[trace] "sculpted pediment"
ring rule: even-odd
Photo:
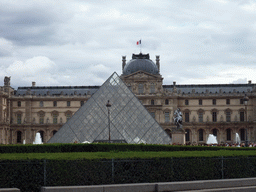
[[[139,71],[137,72],[136,72],[125,77],[123,77],[127,80],[132,79],[152,79],[156,80],[157,79],[161,79],[161,76],[157,75],[153,75],[149,73],[143,71]]]

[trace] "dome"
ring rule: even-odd
[[[133,54],[132,58],[125,66],[123,71],[123,75],[128,75],[138,71],[143,71],[152,74],[159,74],[159,71],[157,66],[153,61],[149,59],[149,54],[143,54],[141,53],[137,55],[135,54]]]

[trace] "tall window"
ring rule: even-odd
[[[226,122],[231,122],[231,112],[226,112]]]
[[[199,135],[199,141],[203,141],[203,129],[199,129],[198,133]]]
[[[226,99],[226,104],[229,105],[230,105],[230,99]]]
[[[212,131],[214,136],[218,137],[217,136],[217,129],[213,129]]]
[[[244,122],[244,112],[242,111],[240,111],[240,121],[243,122]]]
[[[213,122],[217,122],[217,112],[212,112],[212,120]]]
[[[230,141],[231,139],[231,129],[227,129],[226,132],[227,137],[227,141]]]
[[[151,105],[154,105],[155,104],[154,100],[151,100]]]
[[[18,107],[21,107],[21,101],[18,101],[17,104]]]
[[[138,87],[138,92],[139,94],[143,94],[144,92],[144,85],[143,84],[139,84]]]
[[[167,98],[165,101],[165,105],[169,105],[169,100]]]
[[[21,131],[17,131],[17,143],[21,143],[22,141],[22,132]]]
[[[185,112],[185,122],[189,122],[189,112]]]
[[[213,105],[216,105],[216,99],[213,99],[212,101]]]
[[[240,139],[243,141],[245,141],[245,129],[240,129]]]
[[[67,114],[66,115],[66,121],[67,121],[71,118],[71,114],[69,113]]]
[[[202,99],[199,99],[199,105],[202,105]]]
[[[41,107],[45,106],[44,105],[43,101],[40,101],[39,106]]]
[[[67,101],[67,107],[70,107],[70,101]]]
[[[152,84],[150,86],[150,93],[153,93],[151,94],[155,93],[155,86],[156,85]]]
[[[165,112],[165,121],[166,123],[170,122],[170,116],[169,112]]]
[[[190,141],[190,131],[191,130],[187,129],[185,131],[185,138],[186,142]]]
[[[242,99],[240,99],[240,104],[244,105],[242,104],[244,104],[244,100]]]
[[[20,113],[18,113],[17,116],[17,124],[21,124],[21,118],[22,114]]]
[[[44,115],[45,114],[41,113],[39,115],[39,124],[44,124]]]
[[[53,101],[53,106],[56,107],[57,107],[57,101]]]
[[[199,112],[198,114],[199,116],[199,122],[203,122],[203,112]]]
[[[84,101],[81,101],[80,104],[80,106],[83,106],[84,105]]]
[[[53,124],[57,124],[58,122],[58,115],[57,114],[53,114]]]
[[[189,105],[189,100],[185,100],[185,105]]]

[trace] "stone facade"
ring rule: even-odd
[[[125,69],[129,69],[130,62],[126,63],[126,57],[122,56],[122,65],[123,73],[120,77],[165,130],[172,138],[172,133],[176,128],[173,121],[173,113],[179,107],[183,113],[183,128],[186,132],[186,143],[196,144],[205,143],[209,134],[213,134],[217,136],[218,143],[232,143],[236,142],[236,132],[240,135],[242,142],[246,140],[246,134],[249,142],[256,142],[256,84],[252,84],[250,80],[247,84],[236,84],[178,85],[174,81],[172,85],[163,85],[163,78],[160,74],[160,57],[156,56],[156,65],[158,73],[154,67],[154,73],[150,73],[150,68],[144,69],[147,64],[152,65],[153,62],[149,59],[149,54],[144,59],[143,54],[135,55],[132,60],[134,66],[134,60],[139,59],[141,67],[137,67],[135,72],[130,73]],[[16,90],[11,87],[10,81],[10,77],[5,77],[4,82],[4,86],[0,87],[0,144],[32,143],[35,137],[36,132],[40,132],[43,138],[43,142],[47,142],[59,129],[91,96],[100,86],[44,87],[37,87],[33,81],[31,87],[20,87]],[[246,106],[244,100],[246,95],[249,99],[248,103]],[[150,63],[142,63],[145,61],[150,60]]]

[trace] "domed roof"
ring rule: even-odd
[[[129,61],[125,66],[123,71],[123,75],[128,75],[138,71],[144,71],[151,74],[159,74],[159,71],[157,66],[153,61],[149,59],[149,54],[143,54],[141,53],[137,55],[135,54],[132,55],[132,60]]]

